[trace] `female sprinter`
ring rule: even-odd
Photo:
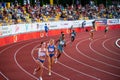
[[[71,42],[73,42],[75,40],[76,34],[75,30],[72,30],[71,34],[70,32],[71,38]]]
[[[104,31],[105,35],[106,38],[106,33],[107,33],[109,28],[107,24]]]
[[[37,49],[38,51],[38,57],[35,61],[38,65],[38,67],[36,69],[35,68],[33,73],[35,76],[36,72],[39,72],[39,80],[43,80],[42,77],[43,70],[44,66],[43,66],[45,59],[47,50],[46,47],[46,43],[45,42],[41,42],[41,47]]]
[[[48,68],[49,74],[47,75],[51,75],[51,71],[54,61],[54,59],[57,53],[56,47],[54,43],[54,40],[52,39],[50,39],[47,49],[48,61]]]
[[[90,36],[89,40],[93,40],[94,32],[95,31],[93,27],[89,32]]]
[[[60,39],[55,42],[58,43],[57,51],[59,52],[57,53],[57,57],[55,61],[55,64],[57,61],[59,59],[63,51],[63,47],[65,47],[66,46],[66,43],[65,43],[65,35],[63,34],[61,35]],[[58,42],[59,42],[59,43]]]
[[[65,36],[64,32],[61,32],[60,39],[64,37],[65,37]]]

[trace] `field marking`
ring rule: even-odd
[[[17,61],[17,60],[16,56],[19,51],[26,46],[32,44],[36,42],[40,42],[39,41],[35,41],[35,42],[28,43],[24,45],[18,49],[16,51],[14,55],[14,60],[17,66],[24,72],[30,76],[35,79],[39,79],[35,76],[34,76],[23,68]]]
[[[99,71],[106,73],[110,75],[117,76],[115,77],[120,77],[120,75],[114,74],[110,72],[97,68],[93,66],[87,64],[86,66],[88,66]],[[86,55],[82,52],[76,47],[77,51],[81,54],[84,55]],[[81,42],[85,41],[83,40],[84,41],[79,41]],[[87,57],[89,57],[88,55]],[[108,65],[110,65],[109,63]],[[87,39],[86,38],[86,40],[87,40]],[[80,43],[79,42],[79,44],[80,44]],[[78,44],[77,45],[78,47]],[[95,59],[94,58],[94,60],[95,60]],[[113,65],[112,64],[112,66],[113,66]]]
[[[102,54],[94,49],[92,48],[92,44],[100,39],[97,39],[95,40],[89,44],[90,49],[97,54],[104,57],[113,61],[120,62],[120,60],[115,59]],[[102,38],[101,37],[101,39],[102,39]]]
[[[120,41],[120,37],[119,39],[117,39],[115,43],[118,48],[120,48],[120,45],[117,43]]]
[[[70,80],[70,79],[64,76],[53,71],[51,72],[65,79],[66,80]],[[32,57],[34,61],[36,60],[33,55],[32,55],[35,49],[36,48],[41,44],[39,44],[37,45],[32,49],[31,54]],[[44,66],[44,67],[47,71],[49,69]]]
[[[120,56],[120,54],[109,49],[105,46],[105,43],[109,40],[114,39],[112,38],[105,40],[102,44],[105,49],[110,52],[119,56]]]
[[[120,77],[120,75],[118,75],[105,71],[98,68],[92,66],[79,61],[75,59],[68,55],[64,52],[64,54],[70,58],[70,59],[74,60],[74,61],[84,65],[92,68],[103,72],[114,76]],[[89,38],[85,39],[85,40],[89,40],[87,39]],[[68,44],[70,42],[69,40]],[[82,41],[84,41],[83,39]],[[76,38],[76,40],[77,40],[77,39]],[[80,40],[80,42],[81,42],[81,41]]]
[[[26,46],[27,46],[36,42],[38,42],[40,41],[35,41],[35,42],[29,43],[21,47],[16,51],[14,55],[14,59],[18,67],[23,71],[30,76],[35,79],[39,79],[38,78],[25,70],[17,61],[16,56],[19,51]],[[57,73],[52,71],[53,73],[59,76],[64,78],[66,80],[70,80],[70,79],[63,76]]]
[[[92,60],[103,64],[114,68],[120,69],[120,67],[113,65],[107,63],[96,59],[88,56],[89,55],[86,55],[78,49],[78,45],[84,41],[85,40],[82,41],[76,45],[76,50],[82,55]],[[86,40],[87,40],[87,39],[86,38]]]
[[[20,41],[22,42],[19,42],[15,44],[13,44],[7,47],[0,51],[0,55],[1,54],[8,49],[14,46],[24,43],[24,42]],[[24,41],[26,42],[28,41]]]
[[[7,80],[10,80],[3,74],[0,70],[0,74]]]
[[[101,80],[101,79],[91,75],[87,74],[83,72],[80,72],[80,71],[73,68],[69,68],[79,73],[92,78],[97,80]],[[64,51],[62,52],[69,58],[74,61],[84,65],[86,66],[87,65],[88,67],[88,64],[86,64],[73,58],[70,56]],[[84,39],[82,38],[77,38],[79,39],[75,39],[75,40]],[[72,41],[68,41],[66,44],[70,43]],[[66,67],[70,67],[65,65],[64,65]],[[85,36],[84,38],[86,38]],[[87,37],[87,39],[88,39],[88,38]],[[62,63],[61,62],[61,64],[62,64]]]

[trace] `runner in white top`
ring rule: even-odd
[[[37,71],[39,74],[39,79],[37,80],[43,80],[42,77],[43,70],[44,66],[43,65],[45,60],[47,48],[46,50],[46,43],[45,42],[41,42],[41,47],[36,49],[37,50],[38,50],[37,56],[38,56],[35,60],[35,61],[38,65],[38,67],[34,69],[33,75],[34,74],[35,75]]]

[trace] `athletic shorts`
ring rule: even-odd
[[[42,60],[38,58],[37,60],[39,60],[39,62],[44,63],[45,61],[46,60]]]
[[[58,46],[58,50],[61,52],[63,52],[63,47],[59,45]]]
[[[105,34],[107,31],[109,30],[105,30]]]
[[[54,53],[51,53],[49,55],[51,59],[54,55]]]
[[[46,34],[48,31],[49,30],[45,30]]]
[[[75,37],[73,35],[71,38],[72,43],[75,39]]]

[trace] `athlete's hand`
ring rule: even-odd
[[[35,62],[38,63],[39,61],[35,59]]]

